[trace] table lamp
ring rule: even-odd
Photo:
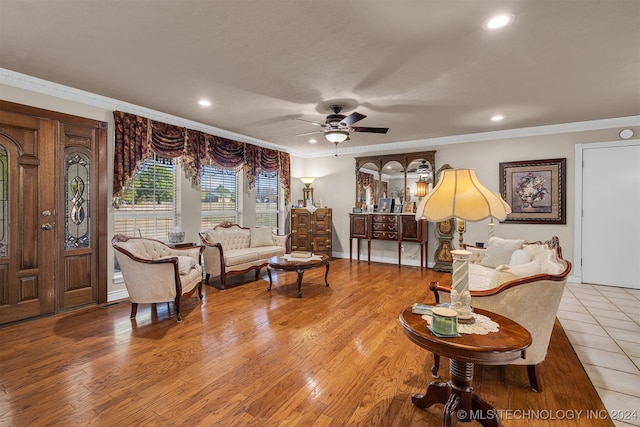
[[[302,190],[303,192],[303,199],[306,206],[307,201],[310,200],[312,204],[313,202],[313,193],[314,189],[310,186],[313,182],[315,178],[313,177],[303,177],[299,178],[305,186]]]
[[[458,322],[463,323],[473,323],[474,319],[470,304],[470,295],[468,287],[468,260],[471,253],[463,249],[462,242],[462,234],[465,228],[464,221],[480,221],[490,217],[502,220],[506,219],[508,205],[499,196],[482,185],[478,179],[474,169],[446,169],[441,172],[438,182],[433,190],[424,198],[420,201],[416,214],[416,221],[425,218],[429,221],[438,222],[453,218],[458,219],[458,228],[460,235],[460,248],[451,252],[453,259],[451,306],[458,314]]]

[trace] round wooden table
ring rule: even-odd
[[[288,259],[282,256],[277,256],[273,257],[268,260],[267,271],[269,279],[269,286],[266,290],[270,291],[272,287],[272,278],[271,271],[274,269],[288,271],[293,271],[297,272],[298,297],[302,297],[301,287],[303,275],[306,270],[326,266],[325,277],[325,283],[328,288],[330,286],[327,280],[329,269],[329,256],[321,254],[323,255],[314,255],[311,259],[307,258],[292,258]],[[313,259],[316,257],[320,257],[320,259]]]
[[[423,395],[414,394],[411,401],[419,408],[427,408],[437,403],[445,404],[443,420],[443,426],[454,426],[456,420],[467,422],[474,420],[485,426],[502,426],[496,409],[473,392],[472,382],[474,364],[489,365],[503,365],[524,356],[525,349],[531,345],[531,335],[523,326],[507,318],[485,310],[475,309],[476,313],[486,316],[499,324],[499,331],[485,335],[473,334],[463,334],[459,337],[437,337],[428,328],[427,323],[420,315],[411,313],[411,307],[407,307],[399,315],[400,323],[406,336],[417,345],[439,355],[450,358],[450,379],[448,383],[435,381],[431,382]]]

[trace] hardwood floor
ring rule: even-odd
[[[308,270],[304,276],[301,299],[297,297],[296,273],[274,271],[274,287],[270,293],[265,270],[258,281],[252,281],[253,273],[228,281],[226,292],[204,285],[205,301],[189,298],[183,304],[183,323],[177,324],[171,304],[140,305],[136,321],[129,320],[129,303],[112,304],[0,328],[0,426],[53,425],[94,425],[312,426],[433,426],[441,424],[442,404],[421,411],[411,403],[411,393],[423,393],[431,379],[432,355],[409,341],[402,332],[396,317],[403,308],[415,302],[434,303],[427,286],[430,280],[450,280],[450,275],[417,268],[334,259],[331,263],[328,289],[324,284],[324,269]],[[603,406],[557,321],[549,354],[540,371],[543,393],[530,392],[525,367],[476,367],[474,386],[479,395],[497,407],[504,426],[611,426]],[[448,379],[448,360],[442,359],[441,377]],[[586,411],[603,411],[587,419]]]

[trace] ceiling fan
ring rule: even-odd
[[[295,136],[300,136],[309,135],[315,133],[322,133],[328,141],[332,142],[337,145],[342,142],[349,139],[350,132],[365,132],[386,134],[389,128],[352,126],[352,125],[368,116],[355,112],[347,116],[339,113],[343,110],[343,105],[331,105],[330,109],[334,112],[326,117],[325,123],[319,123],[298,118],[296,119],[322,127],[322,130],[304,133]]]

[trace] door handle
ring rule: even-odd
[[[44,230],[51,230],[53,228],[51,224],[49,223],[44,223],[46,224],[42,224],[41,228]]]

